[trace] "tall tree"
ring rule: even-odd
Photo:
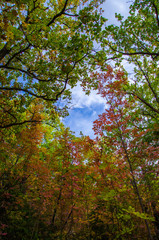
[[[1,20],[1,28],[0,59],[1,83],[0,87],[1,95],[1,114],[8,118],[8,123],[2,120],[0,123],[0,127],[3,128],[22,123],[20,116],[30,104],[32,100],[36,98],[46,103],[47,112],[49,108],[56,108],[55,103],[60,97],[64,100],[70,98],[70,88],[74,87],[78,81],[84,82],[91,85],[91,81],[89,77],[89,71],[95,67],[91,60],[95,54],[93,42],[98,41],[101,28],[104,22],[104,18],[99,13],[98,6],[103,1],[76,1],[72,0],[52,1],[31,0],[27,1],[24,0],[20,1],[1,1],[0,6],[1,12],[0,16]],[[13,109],[11,102],[16,106],[16,113]],[[31,116],[30,121],[33,121]]]
[[[157,0],[134,0],[130,7],[129,15],[125,20],[120,14],[116,14],[116,18],[120,21],[118,26],[110,25],[106,27],[104,32],[103,39],[103,48],[106,52],[109,59],[115,60],[118,65],[123,61],[123,63],[129,63],[130,65],[123,64],[129,75],[130,80],[127,87],[125,85],[125,90],[129,95],[133,97],[137,97],[139,106],[140,104],[141,113],[148,117],[152,118],[156,122],[157,115],[159,114],[159,99],[158,92],[159,70],[158,66],[159,56],[159,43],[158,39],[159,29],[159,4]]]
[[[150,145],[143,139],[148,132],[152,133],[152,129],[145,129],[143,125],[144,118],[137,114],[138,112],[138,108],[136,108],[135,100],[129,100],[126,96],[123,87],[127,82],[127,78],[124,72],[117,70],[114,75],[113,70],[109,65],[107,68],[107,73],[103,74],[99,74],[100,83],[99,86],[99,92],[106,100],[107,108],[104,113],[99,116],[99,119],[94,122],[94,129],[97,134],[102,137],[105,144],[111,146],[112,151],[114,151],[121,162],[117,164],[122,164],[127,169],[129,169],[129,174],[127,171],[127,177],[131,183],[138,200],[141,211],[144,215],[146,213],[145,206],[148,203],[144,203],[142,195],[144,195],[144,199],[152,204],[154,200],[151,195],[151,191],[148,187],[149,183],[145,180],[150,173],[149,169],[149,165],[154,166],[151,170],[155,173],[153,174],[151,181],[154,182],[154,176],[157,181],[157,173],[155,169],[156,165],[158,148],[155,146]],[[153,239],[147,219],[145,217],[145,222],[147,229],[149,238]],[[139,182],[147,192],[147,197],[143,193],[143,189],[139,186]],[[140,180],[144,178],[144,181]]]

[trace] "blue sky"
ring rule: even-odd
[[[64,124],[68,127],[74,132],[76,136],[79,136],[81,130],[84,135],[88,135],[92,138],[94,138],[94,134],[92,129],[93,125],[93,121],[97,119],[99,114],[100,114],[104,111],[105,107],[105,103],[104,99],[99,96],[96,91],[92,91],[89,96],[85,95],[85,94],[82,90],[79,84],[72,90],[72,101],[71,108],[69,111],[69,116],[64,119],[63,120]],[[108,19],[108,20],[107,24],[117,24],[117,20],[115,18],[115,13],[119,13],[124,16],[128,16],[130,2],[126,0],[106,0],[102,5],[102,7],[104,11],[103,16]]]

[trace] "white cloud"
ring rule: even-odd
[[[99,114],[100,114],[104,111],[105,107],[105,99],[103,98],[94,90],[91,91],[90,95],[86,95],[79,83],[75,88],[72,89],[72,97],[71,106],[69,112],[69,116],[63,119],[63,121],[67,127],[68,126],[74,133],[75,131],[76,136],[79,136],[81,131],[84,135],[88,135],[93,138],[94,138],[94,133],[92,129],[93,125],[93,121],[97,119]]]
[[[70,115],[64,119],[64,122],[66,126],[70,127],[71,130],[75,132],[76,136],[79,136],[81,131],[84,135],[87,135],[93,138],[94,138],[94,133],[92,129],[93,125],[93,121],[97,119],[98,118],[98,114],[102,112],[99,112],[99,109],[94,108],[90,108],[84,107],[86,108],[77,108],[70,111]],[[100,109],[102,111],[105,109]]]
[[[105,100],[98,94],[97,95],[97,91],[93,90],[92,89],[90,95],[86,95],[84,91],[83,91],[81,86],[80,85],[79,83],[75,88],[72,89],[72,104],[73,108],[81,108],[88,107],[92,106],[96,104],[103,104],[103,105],[105,104]]]
[[[127,17],[129,13],[129,9],[130,3],[129,4],[127,0],[106,0],[102,5],[102,7],[104,11],[104,12],[103,16],[108,19],[107,25],[108,24],[119,24],[117,20],[115,18],[115,13],[120,13],[122,16]]]
[[[127,5],[126,1],[120,0],[112,0],[114,1],[110,0],[108,1],[112,3],[112,4],[118,12],[122,12],[120,13],[125,14],[127,13]]]

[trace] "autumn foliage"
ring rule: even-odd
[[[158,156],[158,97],[157,93],[158,69],[158,41],[156,37],[159,25],[158,15],[159,9],[157,1],[135,0],[130,7],[130,17],[124,21],[120,15],[115,15],[121,24],[119,27],[111,25],[103,28],[103,23],[107,21],[101,15],[98,5],[104,1],[74,1],[62,0],[56,1],[23,0],[19,1],[1,1],[0,24],[0,34],[1,38],[0,49],[0,144],[0,239],[9,240],[80,240],[148,239],[155,240],[159,239],[159,179]],[[96,89],[105,102],[105,111],[92,123],[95,135],[94,139],[83,135],[76,137],[62,122],[60,117],[67,114],[66,110],[71,94],[70,89],[77,85],[78,80],[86,92]],[[133,65],[133,78],[124,68],[124,61]],[[94,50],[95,41],[100,46],[101,50]],[[142,24],[142,29],[138,29],[138,23]],[[111,59],[113,64],[108,64]],[[132,29],[129,28],[131,22]]]

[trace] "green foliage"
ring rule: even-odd
[[[0,55],[0,61],[1,81],[0,90],[3,97],[1,100],[1,109],[2,119],[0,125],[1,128],[17,125],[18,123],[22,124],[21,116],[30,105],[33,99],[39,99],[43,104],[45,101],[45,112],[53,108],[57,109],[55,105],[58,100],[62,101],[61,106],[65,106],[71,97],[70,87],[72,88],[77,85],[77,81],[84,82],[90,87],[92,83],[89,77],[90,73],[96,66],[92,63],[92,58],[96,58],[96,54],[93,50],[93,42],[98,41],[102,26],[105,21],[100,15],[98,9],[99,1],[75,1],[71,0],[47,1],[32,0],[28,1],[13,1],[9,2],[1,1],[0,7],[1,9],[1,32]],[[33,121],[32,117],[24,121]],[[3,120],[8,117],[8,124]],[[16,104],[16,108],[12,107]]]
[[[121,26],[108,26],[103,30],[103,25],[106,20],[101,16],[98,9],[99,1],[49,0],[23,0],[17,1],[1,1],[0,26],[1,41],[0,46],[1,71],[0,100],[0,205],[0,239],[13,240],[50,240],[54,239],[79,240],[150,239],[158,239],[159,226],[158,169],[158,95],[157,91],[159,74],[158,63],[158,14],[159,10],[157,0],[135,0],[130,7],[130,15],[125,21],[119,13],[115,15]],[[97,139],[91,139],[83,135],[77,137],[60,121],[58,103],[62,106],[66,105],[70,98],[70,89],[74,87],[79,80],[85,92],[90,93],[92,87],[98,89],[99,93],[106,101],[107,108],[94,123],[94,130],[97,135]],[[124,60],[131,64],[133,74],[132,79],[122,65]],[[116,64],[114,69],[106,63],[112,59]],[[94,51],[94,42],[103,48],[98,51]],[[100,72],[94,71],[100,67]],[[63,114],[67,113],[63,108]]]
[[[157,1],[135,0],[130,7],[130,13],[127,19],[123,19],[123,18],[120,14],[116,14],[116,17],[120,23],[119,26],[109,25],[111,26],[106,27],[103,33],[103,49],[107,52],[108,58],[116,61],[117,66],[121,66],[123,60],[128,62],[131,69],[133,68],[133,73],[132,70],[127,70],[129,74],[128,76],[131,79],[127,86],[125,86],[125,92],[131,97],[136,97],[138,101],[139,106],[141,113],[149,118],[153,121],[153,128],[156,123],[157,119],[159,105],[158,88],[158,76],[159,48],[158,39],[159,19],[158,21],[159,13],[159,5]]]
[[[147,219],[153,221],[154,221],[154,218],[150,216],[149,216],[145,213],[136,212],[135,209],[130,206],[129,207],[128,209],[124,209],[122,210],[128,213],[132,214],[142,219]]]

